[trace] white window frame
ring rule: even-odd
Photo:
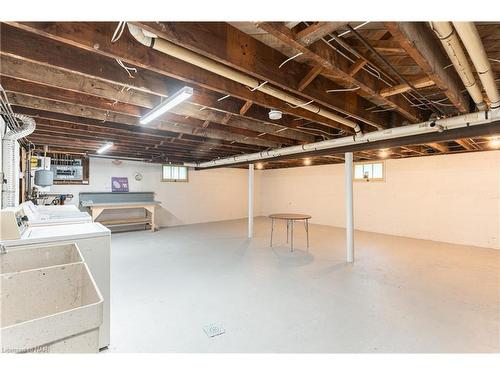
[[[375,161],[369,161],[357,162],[353,163],[353,181],[356,182],[385,182],[386,169],[385,165],[385,161],[381,160],[377,160]],[[382,166],[382,178],[356,178],[355,175],[355,169],[357,165],[366,165],[369,164],[381,164]]]
[[[161,173],[161,181],[164,182],[188,182],[189,180],[189,168],[185,166],[181,165],[169,164],[162,164]],[[184,179],[178,179],[168,178],[164,178],[164,167],[172,167],[185,168],[186,170],[186,178]]]

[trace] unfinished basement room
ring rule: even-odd
[[[218,21],[162,21],[150,17],[170,19],[168,12],[153,12],[147,21],[138,21],[131,7],[128,16],[110,16],[111,21],[68,20],[46,21],[0,19],[1,226],[0,247],[1,360],[19,353],[95,353],[95,358],[108,358],[121,353],[359,353],[463,353],[500,353],[500,21],[443,20],[443,14],[429,13],[425,20],[369,20],[369,14],[340,21],[306,21],[296,9],[296,21],[260,21],[258,17],[229,19],[217,12]],[[498,19],[499,11],[485,15]],[[335,19],[335,11],[322,16]]]

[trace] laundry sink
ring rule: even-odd
[[[36,245],[17,247],[13,250],[7,249],[7,253],[0,255],[0,274],[23,271],[45,267],[81,262],[84,261],[76,244],[67,244],[65,245],[52,245],[44,246]]]
[[[99,347],[99,328],[103,319],[103,299],[86,264],[79,262],[14,272],[0,274],[1,338],[2,352],[97,352]],[[53,253],[52,262],[72,261],[80,259],[70,250],[66,255],[60,258]],[[37,262],[27,257],[30,261],[8,263],[21,265],[28,268]],[[44,259],[40,257],[38,261],[43,263]]]

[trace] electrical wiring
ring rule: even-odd
[[[137,69],[134,67],[129,67],[125,66],[125,65],[120,59],[116,58],[117,63],[126,71],[130,78],[136,78],[129,72],[132,72],[137,73]]]
[[[294,109],[299,108],[301,108],[311,104],[315,101],[313,100],[309,100],[311,101],[307,102],[297,105],[293,105],[287,102],[286,103],[288,106]]]
[[[126,22],[124,21],[119,21],[117,26],[113,34],[111,39],[111,43],[114,43],[119,40],[122,35],[124,30],[126,26]]]
[[[341,92],[350,92],[355,91],[361,88],[359,87],[361,86],[357,86],[353,88],[331,89],[325,91],[328,93]]]
[[[290,57],[281,63],[278,67],[280,69],[287,63],[292,60],[303,54],[303,52],[300,52],[295,55]]]

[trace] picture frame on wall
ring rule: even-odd
[[[129,192],[129,187],[128,178],[126,177],[113,177],[112,176],[111,181],[112,192]]]

